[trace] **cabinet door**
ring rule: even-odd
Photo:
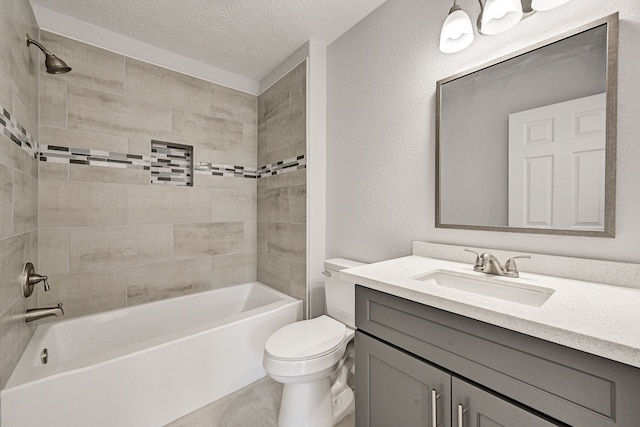
[[[453,376],[452,381],[453,427],[548,427],[562,425],[552,423],[499,397],[485,391]]]
[[[451,423],[451,403],[450,398],[451,378],[449,374],[382,342],[368,336],[360,332],[356,332],[356,426],[364,427],[449,427]],[[437,421],[434,425],[434,415]]]

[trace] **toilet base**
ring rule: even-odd
[[[353,411],[355,404],[355,400],[354,393],[352,389],[347,386],[339,395],[334,397],[332,402],[333,416],[333,425],[336,425],[342,421],[350,415]]]
[[[284,385],[278,423],[278,427],[333,427],[349,415],[354,407],[354,392],[348,386],[336,396],[331,396],[331,385],[328,377],[321,380],[308,383],[290,383]]]
[[[279,427],[333,427],[332,400],[330,390],[330,379],[327,377],[320,380],[307,383],[289,383],[284,385],[278,423]]]

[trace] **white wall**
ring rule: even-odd
[[[307,268],[307,280],[309,296],[308,317],[315,317],[325,312],[324,283],[324,258],[326,251],[326,145],[326,109],[326,46],[312,39],[309,43],[309,59],[307,73],[307,104],[308,108],[307,123]]]
[[[532,16],[508,32],[492,37],[478,36],[471,47],[457,54],[441,54],[438,49],[439,30],[450,8],[449,1],[389,0],[327,48],[328,109],[327,122],[327,257],[340,256],[369,262],[411,254],[411,240],[416,240],[620,261],[640,262],[640,197],[639,186],[640,132],[640,82],[635,71],[640,65],[637,45],[640,40],[640,3],[636,0],[575,0],[555,10]],[[617,191],[616,239],[611,239],[439,229],[434,228],[435,97],[436,81],[616,12],[620,12]],[[459,0],[458,4],[475,18],[479,8],[476,0]]]

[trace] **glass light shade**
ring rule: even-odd
[[[440,36],[440,50],[444,53],[453,53],[464,49],[470,45],[474,39],[473,27],[469,15],[458,7],[454,6],[443,24]]]
[[[479,31],[483,34],[489,35],[501,33],[509,29],[519,23],[523,16],[522,4],[520,0],[487,0],[481,15]]]
[[[545,11],[553,9],[563,5],[569,2],[571,0],[533,0],[531,6],[533,10],[540,11]]]

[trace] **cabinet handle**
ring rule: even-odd
[[[437,400],[439,396],[437,392],[437,391],[432,389],[431,394],[432,417],[432,426],[434,427],[438,427],[437,420]]]
[[[464,422],[463,421],[464,408],[462,404],[458,404],[457,410],[458,418],[458,427],[463,427]]]

